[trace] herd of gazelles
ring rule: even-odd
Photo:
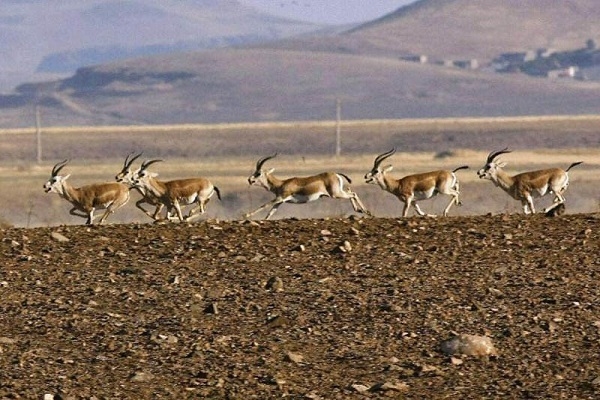
[[[100,183],[75,188],[67,181],[70,175],[58,175],[67,164],[67,159],[53,166],[51,177],[44,185],[45,192],[55,192],[72,204],[70,214],[87,218],[87,224],[93,224],[95,210],[106,210],[98,223],[104,222],[107,217],[129,201],[131,188],[136,190],[143,196],[135,205],[154,220],[170,220],[189,221],[203,214],[210,199],[215,193],[221,199],[220,190],[207,179],[202,177],[164,181],[157,179],[157,174],[147,170],[151,164],[161,161],[157,159],[143,161],[140,167],[134,170],[131,164],[142,155],[130,153],[126,158],[122,169],[116,176],[116,182]],[[257,160],[255,171],[248,179],[249,185],[258,185],[273,193],[276,197],[243,217],[248,218],[269,207],[266,219],[270,218],[283,203],[308,203],[325,196],[340,199],[349,199],[355,211],[370,215],[360,199],[346,184],[352,181],[343,173],[325,172],[313,176],[279,179],[273,175],[274,169],[263,169],[264,164],[275,157],[276,153]],[[411,205],[420,216],[426,215],[416,203],[421,200],[429,199],[439,194],[449,195],[451,199],[443,214],[447,216],[453,204],[460,205],[459,183],[456,172],[469,166],[462,166],[452,170],[439,170],[411,175],[396,180],[388,174],[392,169],[391,165],[381,167],[382,162],[397,151],[393,149],[376,157],[372,169],[364,177],[367,183],[378,185],[398,198],[404,204],[402,216],[406,218]],[[553,204],[543,212],[549,212],[565,202],[564,194],[569,184],[568,171],[582,162],[572,163],[566,170],[555,168],[526,172],[511,176],[502,169],[506,164],[496,158],[511,151],[504,149],[490,153],[483,168],[477,171],[479,178],[491,181],[521,203],[525,214],[535,213],[533,199],[551,193],[555,196]],[[185,217],[180,207],[195,204]],[[154,212],[149,211],[143,205],[155,206]],[[161,217],[161,210],[166,207],[166,217]]]

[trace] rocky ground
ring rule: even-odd
[[[229,222],[210,221],[191,224],[123,224],[2,230],[0,249],[0,399],[263,399],[285,397],[295,399],[363,399],[367,398],[450,399],[592,399],[600,397],[600,261],[599,214],[569,214],[553,218],[515,214],[444,218],[293,220]],[[490,337],[498,355],[478,356],[442,353],[440,343],[460,333]]]

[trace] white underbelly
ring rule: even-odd
[[[533,189],[531,193],[534,198],[545,196],[548,193],[549,185],[546,185],[542,187],[534,190]]]
[[[180,198],[178,199],[180,203],[180,204],[187,205],[194,203],[196,201],[197,195],[195,194],[190,196]]]
[[[431,188],[430,190],[424,191],[415,191],[414,194],[414,199],[417,200],[422,200],[431,198],[435,193],[436,192],[435,188]]]
[[[323,193],[319,192],[316,193],[308,195],[299,195],[297,194],[293,196],[291,196],[285,201],[292,203],[299,203],[297,204],[311,202],[316,200],[323,196]]]

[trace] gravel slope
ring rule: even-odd
[[[554,217],[513,215],[441,218],[294,220],[227,222],[209,221],[195,224],[79,226],[3,230],[0,246],[0,399],[180,399],[185,398],[242,399],[289,398],[298,399],[397,398],[415,399],[550,398],[591,399],[600,397],[600,241],[598,235],[599,214],[577,214]],[[499,355],[484,357],[442,354],[439,343],[461,333],[489,336]]]

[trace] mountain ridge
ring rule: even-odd
[[[17,85],[10,82],[37,81],[62,77],[67,73],[74,73],[78,67],[112,61],[116,59],[178,51],[202,50],[230,45],[273,40],[292,35],[297,35],[322,29],[320,25],[274,17],[234,0],[201,0],[182,2],[171,0],[129,0],[125,1],[99,0],[66,0],[48,7],[46,2],[11,2],[0,10],[0,45],[11,57],[0,60],[0,71],[4,77],[0,81],[0,90],[12,89]]]
[[[589,0],[577,0],[566,3],[553,0],[541,11],[532,0],[519,2],[523,28],[547,32],[541,37],[514,29],[515,0],[481,0],[474,2],[463,0],[422,0],[380,19],[346,31],[200,52],[190,52],[158,57],[146,57],[83,68],[66,80],[18,86],[15,95],[0,97],[0,123],[9,126],[21,126],[30,123],[31,118],[18,118],[19,107],[29,107],[36,102],[47,108],[47,123],[54,125],[89,124],[131,124],[246,122],[333,119],[336,100],[342,103],[344,119],[418,118],[523,115],[583,114],[597,113],[600,104],[599,83],[528,77],[522,74],[493,74],[486,63],[500,52],[514,50],[511,44],[518,40],[520,51],[544,44],[573,43],[581,47],[600,27],[578,24],[600,16],[600,6]],[[482,55],[481,68],[472,70],[449,67],[433,62],[422,64],[402,60],[404,54],[419,54],[421,50],[433,59],[450,57]],[[462,15],[476,25],[489,20],[509,37],[498,36],[493,48],[488,44],[495,30],[485,36],[461,26],[455,10],[467,6]],[[555,25],[545,20],[541,23],[531,16],[542,15],[562,27],[571,24],[572,30],[566,30],[563,37],[555,37]],[[67,99],[88,113],[77,115],[61,107],[61,100]],[[440,22],[437,31],[428,34],[432,15]],[[397,34],[413,28],[410,41]],[[581,18],[574,22],[560,17],[575,14]],[[431,44],[433,38],[446,35],[445,42]]]

